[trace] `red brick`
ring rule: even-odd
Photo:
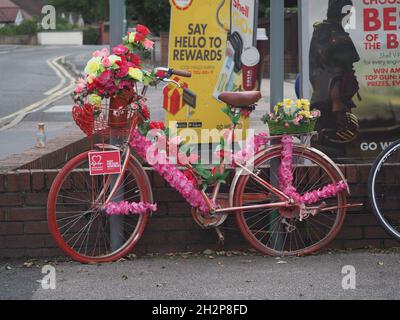
[[[152,232],[146,231],[148,232],[144,232],[142,239],[140,240],[140,244],[143,245],[158,245],[166,243],[168,243],[167,238],[167,232]]]
[[[49,190],[50,189],[53,182],[57,175],[58,175],[59,171],[57,170],[46,170],[45,177],[45,181],[47,190]]]
[[[18,176],[16,172],[9,172],[7,173],[6,186],[6,190],[9,192],[17,192],[19,191],[18,182]]]
[[[23,225],[22,223],[12,222],[2,222],[0,225],[0,235],[19,235],[23,234]]]
[[[153,172],[152,174],[153,178],[153,186],[156,188],[164,187],[166,186],[166,182],[164,178],[163,178],[157,173]]]
[[[400,248],[400,241],[399,241],[392,239],[385,239],[384,242],[384,247],[387,248]]]
[[[3,221],[5,221],[6,217],[6,210],[4,209],[0,209],[0,222]]]
[[[357,165],[357,167],[359,171],[359,182],[365,184],[369,183],[368,182],[369,174],[371,169],[371,165]]]
[[[44,208],[12,208],[7,211],[6,216],[6,221],[38,221],[40,220],[45,221],[46,219],[46,209]]]
[[[33,170],[31,171],[32,177],[32,190],[35,191],[40,191],[44,189],[46,185],[45,180],[45,175],[44,170]]]
[[[11,249],[35,248],[42,248],[44,243],[43,238],[43,236],[37,235],[21,235],[17,236],[6,236],[5,238],[6,244],[6,248]]]
[[[48,193],[46,192],[42,192],[44,193],[27,193],[25,196],[25,204],[29,206],[45,206],[47,205]]]
[[[187,202],[172,202],[168,203],[168,215],[171,216],[190,216],[192,208],[191,207]]]
[[[31,172],[28,170],[20,170],[16,173],[18,173],[18,187],[19,191],[30,191],[31,189]]]
[[[348,214],[346,217],[345,222],[345,226],[375,226],[378,224],[375,218],[372,214]]]
[[[0,192],[4,192],[5,190],[5,178],[4,174],[0,174]]]
[[[366,239],[389,239],[390,237],[385,231],[382,227],[378,226],[376,227],[365,227],[365,235],[364,235]]]
[[[167,234],[167,242],[171,244],[179,244],[183,243],[187,245],[200,243],[205,244],[210,244],[217,242],[217,237],[214,230],[200,230],[198,231],[175,231]]]
[[[325,249],[334,249],[339,250],[344,249],[344,242],[343,240],[335,239],[333,239],[335,240],[331,242]]]
[[[345,240],[344,243],[344,247],[347,249],[356,249],[375,248],[382,248],[382,241],[378,240],[370,239],[368,240],[365,239],[361,240]]]
[[[156,202],[167,202],[176,201],[174,202],[180,201],[184,201],[183,197],[176,191],[170,188],[159,188],[154,190],[154,197]]]
[[[19,206],[23,204],[23,195],[19,193],[20,194],[16,194],[4,193],[2,194],[0,194],[0,206]]]
[[[343,228],[342,228],[337,237],[337,239],[347,240],[356,239],[362,239],[363,237],[363,232],[362,228],[358,227],[345,227]]]
[[[48,225],[46,221],[38,221],[36,222],[25,222],[24,225],[24,233],[27,234],[48,234],[49,232]]]
[[[26,257],[26,249],[18,249],[14,248],[12,249],[2,249],[1,252],[1,257],[4,258],[19,258]]]
[[[63,252],[58,248],[36,248],[32,249],[29,249],[25,251],[24,257],[38,258],[49,257],[60,257],[65,256]]]
[[[174,231],[197,230],[199,229],[199,228],[192,218],[160,218],[156,219],[151,219],[148,226],[148,230],[151,231],[169,231],[173,232]]]
[[[348,182],[349,183],[355,183],[359,182],[358,177],[358,171],[357,166],[353,165],[349,165],[345,167],[345,175]]]

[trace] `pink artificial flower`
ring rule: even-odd
[[[145,39],[143,45],[145,48],[145,49],[149,50],[153,48],[154,46],[154,42],[148,39]]]
[[[109,68],[111,67],[111,62],[108,57],[105,57],[102,61],[102,62],[104,66],[104,67]]]
[[[93,57],[108,57],[110,54],[110,52],[108,48],[103,48],[103,49],[99,51],[100,50],[98,50],[93,53]]]
[[[116,55],[124,55],[128,53],[129,51],[129,49],[125,46],[121,44],[113,48],[113,53]]]
[[[300,124],[300,119],[301,118],[297,117],[293,120],[293,124],[296,126],[299,126]]]

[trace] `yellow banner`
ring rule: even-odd
[[[167,112],[167,122],[175,122],[179,130],[186,129],[194,129],[202,143],[218,142],[206,135],[201,135],[201,129],[213,129],[222,130],[231,126],[230,120],[221,110],[225,105],[218,100],[218,88],[225,88],[230,77],[224,77],[222,73],[227,63],[227,47],[228,33],[230,29],[231,13],[231,1],[226,0],[170,0],[172,13],[171,18],[169,61],[169,68],[186,70],[191,72],[193,76],[189,79],[176,77],[176,79],[185,85],[185,91],[168,87],[164,88],[164,107]],[[241,73],[235,77],[231,77],[231,81],[239,82],[232,91],[240,91],[242,78]],[[247,129],[250,121],[246,120],[240,123],[240,129]],[[184,94],[192,102],[188,104],[184,102],[188,99],[181,99]]]

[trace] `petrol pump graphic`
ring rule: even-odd
[[[231,17],[230,28],[227,41],[227,48],[223,66],[220,73],[218,81],[213,94],[214,98],[218,99],[218,96],[225,91],[251,91],[256,89],[258,84],[258,76],[260,60],[261,60],[260,54],[256,46],[257,34],[258,1],[250,0],[234,0],[230,1],[226,0],[226,2],[230,2],[231,10]]]

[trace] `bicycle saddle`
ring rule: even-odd
[[[246,108],[258,102],[262,97],[261,92],[257,91],[250,91],[246,92],[224,92],[219,95],[219,100],[228,104],[229,105],[239,108]]]

